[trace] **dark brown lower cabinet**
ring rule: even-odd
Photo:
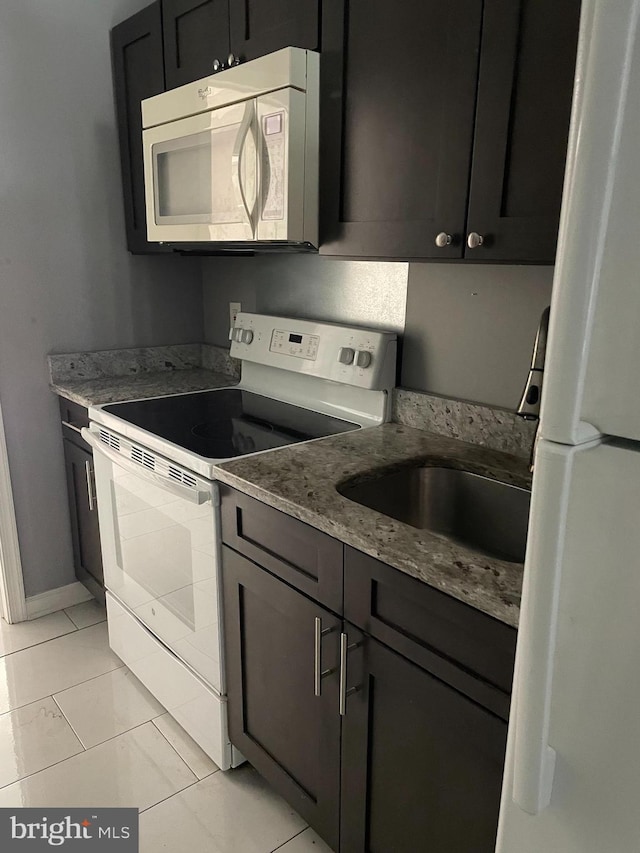
[[[345,629],[352,647],[348,657],[348,689],[354,692],[348,697],[342,732],[341,816],[340,853],[380,853],[426,851],[437,853],[494,853],[507,731],[506,723],[443,682],[347,623]]]
[[[516,630],[482,613],[247,496],[222,485],[224,623],[230,740],[335,851],[346,853],[494,853],[506,742]],[[320,590],[328,607],[314,601]],[[315,566],[310,586],[309,562]],[[259,533],[260,548],[251,538]]]
[[[59,403],[62,427],[65,465],[75,573],[77,578],[84,584],[96,599],[104,601],[103,569],[92,451],[81,435],[81,429],[89,425],[88,411],[86,407],[61,397]]]
[[[98,599],[104,595],[103,588],[103,573],[99,525],[95,493],[92,453],[66,438],[63,440],[71,521],[72,540],[76,575]]]
[[[229,729],[231,741],[272,785],[334,849],[338,849],[340,781],[340,726],[337,667],[340,619],[234,551],[224,546],[223,559],[226,670],[229,701]],[[315,619],[320,619],[323,635],[320,667],[335,671],[321,680],[321,696],[316,696],[314,691]]]

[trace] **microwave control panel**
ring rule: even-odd
[[[274,330],[272,336],[270,347],[270,351],[295,357],[315,361],[317,357],[320,336],[280,330]]]

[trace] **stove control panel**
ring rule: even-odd
[[[271,352],[287,355],[312,361],[316,360],[320,341],[320,337],[316,335],[305,334],[299,332],[274,329],[272,334],[270,346],[269,348]]]
[[[243,361],[324,379],[368,390],[389,390],[395,386],[397,335],[392,332],[304,320],[240,312],[230,333],[231,355]]]

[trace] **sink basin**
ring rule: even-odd
[[[531,491],[469,472],[440,467],[419,467],[405,469],[356,484],[345,483],[337,489],[346,498],[419,529],[431,530],[480,553],[513,562],[524,562]]]

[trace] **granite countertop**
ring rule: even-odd
[[[49,355],[50,388],[57,394],[86,407],[116,402],[215,389],[237,384],[239,377],[239,364],[229,356],[228,350],[205,344],[187,344],[170,346]]]
[[[471,471],[523,487],[531,487],[526,459],[510,454],[396,423],[389,423],[381,426],[342,434],[303,444],[282,448],[276,452],[245,457],[217,465],[215,478],[319,529],[349,545],[389,564],[512,626],[517,626],[522,585],[523,565],[484,556],[427,530],[419,530],[349,500],[336,492],[336,486],[349,479],[366,480],[377,469],[385,469],[385,473],[417,463],[442,465]]]
[[[237,378],[200,368],[192,368],[173,371],[160,371],[120,376],[109,376],[80,380],[69,380],[50,384],[52,390],[59,395],[87,407],[109,403],[214,389],[237,384]]]

